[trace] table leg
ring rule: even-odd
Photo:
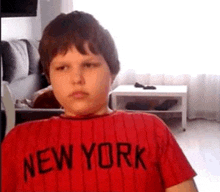
[[[186,95],[182,97],[182,125],[183,131],[185,131],[187,126],[187,95]]]
[[[112,104],[113,110],[116,110],[117,108],[117,101],[116,94],[115,96],[113,92],[112,97]]]

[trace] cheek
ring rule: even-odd
[[[51,84],[53,88],[54,95],[58,101],[59,100],[60,100],[61,97],[62,99],[62,94],[60,93],[63,93],[62,87],[52,83],[53,84]]]
[[[98,89],[99,89],[99,93],[108,94],[109,90],[110,92],[111,82],[111,77],[109,73],[107,72],[105,72],[98,76],[98,78],[96,78],[96,80],[94,84],[95,84],[97,90]]]
[[[51,84],[54,88],[59,89],[64,89],[64,86],[67,85],[67,77],[64,76],[59,74],[60,73],[52,72],[51,73],[50,78]]]
[[[61,79],[57,78],[52,78],[54,77],[50,78],[52,87],[53,87],[54,94],[57,99],[62,98],[62,95],[65,95],[66,91],[64,90],[68,89],[66,87],[66,83],[63,83]]]

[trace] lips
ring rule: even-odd
[[[85,92],[81,91],[77,91],[72,93],[71,92],[70,97],[72,97],[76,99],[82,99],[88,96],[89,94]]]

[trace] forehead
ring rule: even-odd
[[[105,62],[105,59],[99,54],[93,54],[89,48],[89,46],[87,42],[85,45],[84,43],[85,54],[81,53],[76,47],[77,46],[73,45],[68,49],[66,53],[59,53],[52,59],[51,63],[58,63],[66,61],[68,62],[69,61],[73,62],[75,61],[77,62],[82,61],[86,61],[93,60],[101,62]]]

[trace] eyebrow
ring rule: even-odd
[[[81,63],[92,62],[97,62],[95,63],[100,62],[98,59],[95,59],[91,57],[91,58],[86,59],[81,62]]]
[[[90,58],[86,58],[86,59],[81,61],[82,65],[83,63],[92,62],[100,62],[98,61],[92,57],[88,57]],[[51,64],[56,64],[54,65],[59,64],[64,65],[70,63],[68,61],[64,61],[60,60],[62,61],[55,61],[53,62],[52,60]]]
[[[84,60],[82,61],[91,61],[95,59],[93,57],[89,57]]]
[[[54,61],[56,62],[51,62],[50,65],[65,65],[69,63],[65,61],[58,62],[60,61]]]

